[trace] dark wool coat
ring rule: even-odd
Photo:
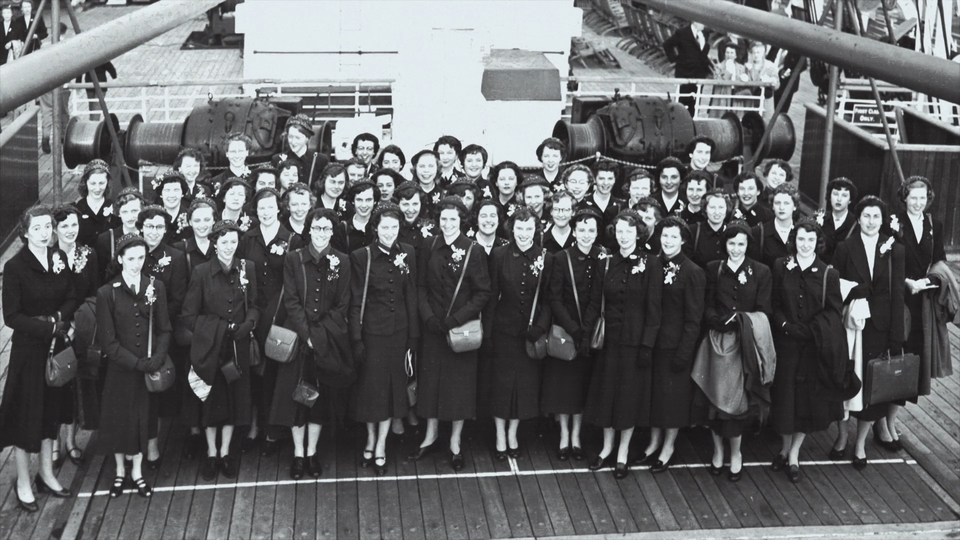
[[[773,220],[775,216],[774,212],[761,201],[759,201],[749,210],[745,209],[742,204],[738,200],[733,216],[733,220],[745,220],[750,227],[754,227],[760,224]]]
[[[97,338],[107,359],[107,371],[102,400],[98,449],[105,454],[122,453],[130,455],[145,452],[148,439],[157,436],[158,395],[147,390],[143,372],[136,368],[137,361],[150,356],[165,357],[168,352],[172,328],[169,320],[165,286],[161,280],[154,280],[154,300],[151,304],[146,294],[151,280],[147,275],[141,275],[137,294],[133,293],[122,277],[118,277],[100,288],[97,293]],[[153,351],[148,350],[151,310],[153,319]]]
[[[684,253],[703,269],[709,262],[726,259],[727,255],[725,243],[723,236],[726,226],[722,225],[716,232],[711,225],[705,221],[691,226],[691,240],[685,243],[683,247]]]
[[[166,302],[171,325],[178,324],[187,290],[189,275],[184,254],[180,250],[170,247],[164,242],[147,254],[143,269],[144,275],[152,275],[164,284],[167,295]],[[179,345],[171,340],[169,352],[177,374],[181,374],[183,381],[176,381],[174,386],[159,395],[159,415],[165,418],[176,416],[183,398],[181,389],[185,386],[179,382],[185,383],[189,367],[189,349]]]
[[[60,394],[46,385],[45,365],[52,341],[54,326],[46,317],[59,315],[62,320],[68,320],[79,305],[72,277],[67,267],[66,256],[59,250],[47,249],[47,271],[27,247],[23,248],[4,265],[2,296],[3,319],[6,325],[13,330],[7,375],[0,407],[0,448],[15,446],[31,453],[39,452],[41,440],[57,438]],[[63,343],[57,343],[57,351],[66,347]],[[58,259],[64,267],[56,272]]]
[[[103,233],[120,225],[119,219],[115,216],[112,201],[105,198],[103,204],[98,212],[93,212],[87,202],[86,197],[81,197],[74,204],[80,212],[80,230],[76,242],[83,245],[95,247],[98,237]]]
[[[753,238],[749,245],[750,257],[771,268],[777,259],[790,255],[789,249],[787,245],[776,230],[775,220],[771,220],[760,224],[752,228],[752,232]]]
[[[829,209],[824,213],[822,227],[824,234],[824,247],[823,252],[820,256],[824,262],[829,264],[832,260],[832,257],[839,243],[850,237],[858,228],[856,224],[856,219],[852,211],[849,211],[845,219],[838,228],[833,218],[832,213]]]

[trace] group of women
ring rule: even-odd
[[[289,150],[264,167],[246,168],[249,143],[242,134],[228,137],[223,149],[231,165],[221,176],[208,176],[199,152],[184,149],[175,168],[152,183],[158,205],[146,205],[144,195],[129,187],[110,200],[110,170],[101,161],[88,164],[80,183],[81,200],[56,210],[38,206],[24,213],[20,231],[26,245],[4,268],[3,306],[6,322],[14,331],[9,374],[0,409],[0,446],[16,446],[19,505],[35,511],[27,453],[41,452],[37,489],[67,497],[51,468],[60,425],[76,421],[67,387],[47,387],[43,367],[48,353],[66,347],[72,315],[85,298],[96,296],[96,340],[104,354],[99,451],[116,456],[115,497],[132,485],[142,497],[152,494],[141,469],[159,466],[158,418],[176,418],[191,429],[184,453],[202,458],[201,477],[237,477],[240,451],[272,453],[284,429],[293,439],[292,479],[323,474],[317,446],[321,429],[350,419],[366,424],[367,436],[360,464],[385,475],[388,433],[419,417],[427,420],[422,442],[408,458],[417,460],[445,446],[454,471],[466,466],[460,440],[465,420],[487,415],[494,418],[493,456],[498,461],[521,457],[519,421],[550,414],[559,424],[558,459],[586,460],[593,471],[612,466],[620,479],[633,463],[661,473],[672,464],[679,429],[700,424],[712,429],[714,448],[710,471],[736,482],[742,471],[741,437],[757,420],[768,420],[784,444],[773,466],[797,482],[803,437],[844,419],[845,402],[824,390],[832,383],[820,374],[847,363],[846,334],[835,334],[844,306],[859,298],[869,304],[870,319],[857,318],[864,359],[905,344],[902,300],[937,285],[925,275],[931,263],[944,259],[940,226],[925,213],[934,194],[928,180],[913,176],[903,188],[902,234],[888,235],[891,214],[877,197],[863,197],[850,215],[833,208],[829,218],[854,224],[855,229],[821,226],[825,218],[796,220],[796,190],[785,183],[772,194],[774,220],[753,227],[733,218],[737,207],[729,195],[716,189],[699,194],[694,231],[684,219],[682,202],[668,212],[655,199],[635,196],[632,179],[623,183],[624,200],[612,195],[619,171],[613,166],[556,168],[561,151],[551,139],[538,148],[545,175],[526,175],[511,161],[495,165],[485,179],[486,150],[446,137],[413,158],[412,182],[399,173],[405,162],[400,149],[358,137],[356,161],[321,165],[303,148],[301,119],[288,125]],[[874,421],[876,437],[896,447],[896,403],[853,409],[859,423],[852,463],[866,466],[864,442]],[[163,392],[149,392],[143,376],[159,371],[170,358],[177,381]],[[602,449],[588,457],[581,437],[583,421],[603,429]],[[630,441],[636,428],[650,432],[642,453],[630,456]],[[850,182],[835,183],[831,193],[847,191],[847,207],[857,196]],[[448,444],[439,442],[439,421],[452,422]],[[70,430],[65,442],[71,459],[82,459]],[[841,459],[847,433],[842,428],[835,449]],[[233,444],[237,426],[248,426],[243,442]],[[365,173],[350,183],[348,170],[355,166]],[[844,298],[841,279],[857,283]],[[834,247],[829,267],[820,248]],[[905,272],[904,245],[912,258]]]

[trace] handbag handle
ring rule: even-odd
[[[371,265],[372,253],[370,246],[366,246],[367,256],[364,285],[363,289],[360,310],[360,319],[359,323],[362,329],[362,327],[365,309],[365,305],[367,296],[370,272]]]
[[[601,302],[600,313],[603,317],[605,313],[605,293],[601,284]],[[604,273],[604,281],[609,270],[609,264],[610,256],[606,257]]]
[[[539,296],[541,282],[544,271],[545,273],[545,268],[539,272],[536,288],[535,295],[533,300],[533,304],[531,308],[531,312],[528,324],[528,329],[531,328],[534,320],[536,308]],[[542,249],[541,257],[545,257],[546,253],[546,249]]]
[[[275,325],[275,323],[279,310],[281,303],[282,305],[283,299],[284,285],[282,285],[278,299],[278,304],[271,321],[271,326]]]
[[[572,263],[572,258],[569,252],[567,252],[568,262],[568,268],[570,273],[571,281],[575,303],[576,308],[579,322],[581,326],[583,326],[583,322],[581,313],[577,287],[575,279],[574,269]]]
[[[448,309],[446,316],[449,317],[452,311],[455,301],[460,289],[466,272],[467,267],[474,244],[472,242],[468,249],[465,258],[461,275],[456,286],[454,293],[452,297],[450,306]]]
[[[824,273],[824,277],[822,286],[821,309],[822,311],[825,307],[826,294],[827,284],[827,280],[829,272],[833,267],[832,265],[828,265]]]

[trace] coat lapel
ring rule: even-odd
[[[865,247],[859,234],[853,237],[849,243],[850,255],[854,265],[861,277],[863,283],[872,283],[868,262],[866,256]]]

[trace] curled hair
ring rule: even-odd
[[[558,150],[560,153],[561,161],[566,158],[566,147],[559,139],[551,137],[544,140],[536,149],[536,155],[538,160],[542,161],[542,158],[544,149],[548,149]]]
[[[703,170],[695,170],[686,175],[683,181],[685,185],[689,185],[690,182],[705,182],[708,187],[713,180],[713,177],[711,173]]]
[[[54,209],[53,218],[54,225],[57,225],[63,222],[71,215],[76,215],[79,223],[82,214],[77,207],[72,204],[64,204]]]
[[[487,164],[488,160],[488,152],[483,146],[475,144],[470,144],[463,148],[463,150],[459,152],[459,158],[462,164],[468,155],[477,154],[481,155],[484,168]]]
[[[222,220],[215,224],[208,237],[211,243],[215,245],[222,237],[231,232],[237,233],[239,239],[243,234],[232,220]],[[221,228],[217,226],[222,223],[228,223],[233,225],[231,226]],[[239,258],[237,253],[235,253],[234,257]]]
[[[448,195],[458,196],[462,198],[467,191],[472,191],[475,201],[480,198],[480,193],[479,188],[475,183],[468,181],[457,181],[448,186],[446,191]]]
[[[707,191],[701,199],[701,211],[706,217],[706,209],[711,199],[715,198],[723,201],[726,207],[726,213],[724,221],[728,221],[735,208],[735,204],[730,195],[725,192],[721,189],[713,189]]]
[[[565,198],[569,199],[571,202],[571,209],[576,205],[576,200],[572,194],[568,191],[564,189],[559,190],[549,197],[549,201],[553,204],[557,204],[558,203]]]
[[[226,134],[222,139],[221,148],[224,154],[228,153],[230,143],[237,141],[243,142],[248,153],[253,149],[254,145],[253,141],[250,137],[243,133],[237,132]]]
[[[313,188],[314,193],[318,198],[325,193],[327,181],[331,178],[335,178],[343,175],[345,188],[348,179],[348,175],[345,167],[339,163],[330,163],[323,169]]]
[[[265,198],[274,197],[279,209],[281,202],[281,196],[278,190],[271,188],[264,188],[255,193],[251,200],[250,206],[255,212],[259,201]]]
[[[495,165],[491,170],[489,179],[492,189],[499,194],[499,189],[497,188],[497,184],[500,172],[504,170],[509,170],[513,171],[516,177],[517,186],[518,188],[523,179],[523,173],[520,167],[515,163],[511,161],[504,161]]]
[[[319,208],[311,211],[306,217],[304,227],[304,232],[308,234],[314,222],[320,219],[327,219],[330,221],[333,228],[335,230],[339,227],[340,221],[335,211],[327,208]]]
[[[133,200],[137,200],[141,202],[141,207],[144,203],[144,199],[142,195],[139,191],[128,191],[128,192],[120,194],[114,202],[114,212],[119,216],[120,209],[129,202]]]
[[[728,224],[723,231],[722,236],[724,242],[734,238],[740,234],[744,234],[747,238],[748,248],[753,241],[753,236],[750,226],[744,221],[738,220]]]
[[[790,183],[794,178],[793,170],[789,163],[781,159],[772,159],[767,161],[767,162],[763,168],[763,174],[766,179],[769,176],[770,172],[775,165],[780,168],[785,172],[786,176],[785,182]]]
[[[500,224],[500,219],[499,208],[498,204],[492,199],[481,199],[476,201],[472,210],[473,218],[475,223],[477,223],[479,216],[480,211],[485,207],[490,206],[496,210],[495,214],[497,218],[497,228]]]
[[[433,156],[439,168],[439,156],[436,151],[430,150],[421,150],[414,155],[411,160],[411,164],[413,168],[413,175],[416,180],[419,180],[416,170],[418,163],[426,156]]]
[[[84,198],[88,196],[89,192],[89,189],[87,184],[90,177],[94,174],[100,173],[105,174],[107,181],[103,197],[108,198],[111,191],[111,174],[108,168],[96,167],[91,167],[88,165],[84,170],[78,185],[78,192],[80,196]]]
[[[595,181],[594,173],[590,169],[590,168],[582,164],[575,164],[564,169],[560,179],[560,184],[565,187],[572,173],[579,171],[587,173],[588,182],[590,186],[594,185]]]
[[[799,209],[800,199],[799,193],[796,187],[791,184],[783,183],[771,192],[771,201],[778,195],[782,195],[784,194],[789,196],[793,202],[796,209]]]
[[[443,210],[452,209],[457,211],[461,224],[461,229],[467,225],[469,217],[469,211],[466,210],[462,203],[456,204],[450,201],[445,201],[442,198],[440,202],[436,207],[436,215],[439,217]]]
[[[910,176],[900,186],[898,194],[901,202],[904,206],[911,190],[921,187],[925,187],[927,192],[927,204],[924,210],[929,209],[934,200],[934,193],[932,184],[928,178],[921,176]]]
[[[281,196],[281,206],[289,212],[290,198],[292,194],[304,194],[308,196],[310,201],[310,206],[311,208],[315,206],[317,201],[317,196],[305,185],[301,183],[295,183]]]
[[[370,221],[370,229],[375,231],[384,217],[392,217],[398,220],[398,223],[403,224],[405,220],[402,211],[397,207],[395,208],[390,208],[379,211],[374,211]]]
[[[673,156],[662,159],[656,166],[654,173],[654,178],[659,185],[660,178],[664,170],[671,168],[677,169],[680,179],[687,175],[687,169],[679,159]]]
[[[684,242],[689,242],[691,237],[689,225],[683,219],[678,216],[671,215],[660,221],[659,225],[661,233],[666,229],[674,227],[678,228],[680,232],[681,238]]]
[[[369,180],[365,180],[352,185],[345,195],[345,199],[352,204],[355,200],[357,195],[366,191],[371,190],[373,195],[375,204],[380,201],[380,192],[375,183]]]
[[[383,148],[379,155],[377,162],[378,168],[382,169],[384,157],[387,154],[392,154],[398,157],[401,170],[406,164],[406,159],[402,149],[396,145],[392,144]]]
[[[663,208],[659,202],[651,197],[644,197],[638,201],[635,207],[636,210],[645,212],[649,210],[653,210],[658,223],[663,217]]]
[[[458,158],[462,150],[462,142],[457,138],[450,135],[443,135],[437,139],[433,147],[433,152],[438,154],[440,145],[446,145],[451,147],[455,152]]]
[[[833,190],[847,190],[850,195],[850,199],[851,203],[855,203],[858,198],[858,190],[853,181],[845,177],[838,177],[829,181],[827,185],[826,191],[828,202]]]
[[[290,159],[289,159],[278,162],[277,169],[281,175],[284,171],[290,168],[294,168],[297,175],[297,181],[295,182],[301,183],[304,181],[303,166],[298,160]],[[276,181],[280,182],[279,175]]]
[[[648,238],[651,232],[640,216],[634,210],[623,210],[613,220],[608,227],[608,234],[611,238],[615,238],[616,229],[616,225],[622,221],[632,227],[635,227],[637,231],[637,241],[639,242],[644,239]]]
[[[880,209],[882,216],[882,221],[885,225],[888,221],[888,209],[886,203],[876,196],[868,195],[862,198],[857,204],[855,210],[855,214],[858,221],[864,210],[869,207],[876,207]]]
[[[819,255],[823,252],[825,245],[825,235],[821,227],[812,219],[806,218],[798,221],[788,235],[787,246],[788,252],[793,255],[797,255],[796,238],[799,230],[803,230],[806,232],[814,232],[817,236],[817,241],[815,253]]]
[[[745,183],[747,181],[753,180],[757,186],[758,190],[758,194],[763,192],[764,189],[764,185],[756,174],[752,172],[742,172],[736,176],[733,183],[734,185],[734,190],[738,191],[741,184]]]
[[[188,157],[194,159],[199,165],[201,175],[206,169],[206,161],[202,153],[198,149],[190,147],[185,147],[177,155],[172,165],[175,170],[179,170],[183,163],[183,160]]]
[[[377,179],[382,176],[387,176],[392,179],[394,186],[394,190],[405,181],[405,178],[398,172],[392,169],[381,168],[370,174],[370,178],[375,184]]]
[[[601,171],[613,172],[615,178],[617,178],[620,167],[617,163],[607,160],[601,160],[596,164],[594,176],[598,176]]]
[[[354,139],[351,145],[351,154],[355,156],[359,142],[364,141],[372,142],[374,146],[373,151],[374,155],[379,151],[380,147],[380,143],[379,138],[372,134],[367,132],[365,132],[357,135]]]
[[[709,146],[712,155],[716,148],[716,142],[710,137],[703,135],[698,135],[691,139],[687,144],[685,148],[685,153],[689,155],[695,151],[698,144],[705,144]],[[721,50],[721,61],[723,53]]]
[[[151,205],[141,210],[137,217],[136,228],[142,232],[144,222],[157,216],[163,217],[164,225],[167,230],[171,229],[172,221],[171,216],[161,207],[155,205]]]
[[[188,222],[192,221],[193,214],[198,210],[205,207],[211,209],[213,213],[213,218],[215,222],[219,219],[219,209],[215,201],[211,199],[203,197],[197,197],[192,202],[186,212]]]
[[[50,217],[51,221],[51,226],[53,226],[55,222],[54,215],[54,209],[50,206],[42,204],[35,204],[24,211],[19,220],[18,229],[18,233],[21,239],[22,240],[26,241],[26,236],[31,223],[34,218],[46,216]]]
[[[627,181],[622,185],[622,190],[625,197],[629,198],[629,191],[633,183],[642,179],[646,179],[650,187],[650,195],[656,194],[659,188],[658,184],[646,169],[638,168],[628,174]]]
[[[519,221],[524,222],[531,219],[534,221],[535,233],[534,238],[539,237],[542,231],[542,225],[540,220],[531,208],[527,207],[520,207],[511,215],[506,219],[505,227],[507,238],[513,243],[515,243],[514,233],[513,231],[515,224]]]

